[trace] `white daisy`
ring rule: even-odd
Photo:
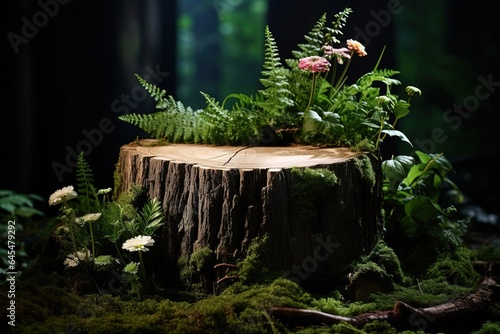
[[[90,213],[83,216],[79,217],[76,218],[76,223],[80,224],[81,225],[85,224],[87,222],[93,222],[97,220],[101,217],[102,213]]]
[[[123,243],[122,248],[127,250],[131,252],[136,251],[146,251],[150,250],[145,246],[153,246],[155,241],[149,236],[138,236],[127,240]]]
[[[49,205],[53,206],[72,199],[77,197],[78,195],[73,186],[68,186],[54,192],[54,193],[50,195],[49,200]]]
[[[68,267],[76,267],[80,262],[81,261],[89,260],[91,259],[91,255],[89,250],[85,251],[78,251],[75,253],[68,254],[63,264],[67,266]]]

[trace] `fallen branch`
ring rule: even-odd
[[[466,295],[442,304],[424,308],[415,308],[401,301],[396,302],[392,310],[370,312],[350,317],[344,317],[313,310],[284,307],[272,307],[267,310],[272,316],[278,319],[286,325],[294,327],[299,326],[330,326],[344,322],[351,324],[356,327],[360,327],[372,321],[383,321],[388,322],[398,330],[419,330],[431,332],[462,332],[466,328],[478,326],[485,320],[488,308],[496,295],[500,295],[496,281],[490,278],[485,278],[477,289]]]

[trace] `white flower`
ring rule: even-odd
[[[87,251],[78,251],[75,253],[68,254],[63,264],[67,266],[68,267],[76,267],[80,262],[81,261],[89,260],[91,259],[91,255],[89,250],[85,250]]]
[[[68,186],[54,192],[54,193],[50,195],[49,200],[49,205],[53,206],[72,199],[77,197],[78,195],[73,186]]]
[[[123,243],[122,248],[127,250],[131,252],[136,251],[146,251],[150,250],[145,246],[153,246],[153,245],[155,241],[149,236],[138,236],[127,240]]]
[[[87,222],[93,222],[97,220],[101,217],[102,213],[90,213],[81,217],[77,217],[75,222],[81,225],[85,224]]]

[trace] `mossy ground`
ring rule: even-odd
[[[274,306],[285,306],[317,310],[342,316],[351,316],[377,310],[391,310],[396,300],[401,300],[415,307],[424,307],[442,303],[468,293],[473,290],[481,275],[470,266],[470,260],[479,257],[485,250],[472,251],[463,247],[452,255],[444,254],[419,280],[404,273],[396,255],[384,242],[380,242],[373,252],[354,264],[350,284],[369,271],[387,277],[392,285],[388,291],[371,293],[365,301],[352,301],[344,288],[320,295],[306,290],[289,280],[277,276],[271,271],[263,270],[259,256],[265,248],[265,240],[261,240],[239,264],[241,280],[233,283],[216,294],[202,293],[199,286],[183,285],[188,290],[171,293],[143,295],[139,298],[124,291],[117,293],[81,293],[77,286],[80,282],[77,277],[66,272],[45,272],[36,263],[18,278],[16,284],[16,326],[7,328],[14,333],[222,333],[425,333],[417,328],[413,331],[398,332],[387,323],[372,322],[359,329],[344,323],[332,326],[289,327],[265,310]],[[491,320],[477,327],[475,333],[498,333],[500,329],[499,303],[491,305]],[[189,262],[197,274],[202,267],[201,258],[211,257],[208,252],[204,251]],[[2,306],[2,317],[6,318],[6,307]],[[7,300],[2,297],[2,304]]]

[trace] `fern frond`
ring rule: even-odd
[[[263,100],[255,103],[258,107],[262,108],[269,119],[269,124],[271,125],[282,120],[286,108],[294,105],[293,101],[291,98],[292,94],[289,89],[289,84],[286,76],[287,71],[282,65],[276,42],[268,26],[266,26],[265,33],[265,45],[264,60],[261,82],[265,89],[258,91],[262,96]]]
[[[402,84],[399,80],[391,78],[391,77],[400,73],[401,72],[393,70],[387,69],[379,69],[365,74],[358,79],[356,84],[359,85],[363,89],[371,86],[373,82],[378,81],[383,83],[388,86],[397,85]]]
[[[77,159],[76,176],[77,189],[79,206],[82,211],[81,213],[91,213],[96,211],[99,207],[99,202],[94,184],[94,180],[93,173],[89,165],[85,159],[83,152],[80,152]]]
[[[142,87],[144,87],[153,99],[157,102],[156,107],[158,109],[163,109],[161,110],[167,109],[168,102],[166,98],[165,99],[166,94],[167,94],[165,90],[161,89],[155,85],[148,82],[140,76],[138,74],[134,74],[137,79]]]
[[[143,233],[146,235],[152,236],[157,229],[164,224],[164,213],[161,204],[157,198],[153,198],[148,201],[141,210],[139,214],[138,221]]]
[[[294,58],[285,60],[287,64],[290,68],[295,69],[299,59],[311,56],[323,55],[322,47],[326,44],[332,46],[341,42],[337,37],[343,34],[341,29],[344,27],[348,17],[352,11],[349,7],[340,12],[335,15],[336,20],[332,22],[330,28],[327,24],[327,14],[325,13],[317,20],[313,27],[304,37],[306,43],[297,44],[298,50],[291,51]]]
[[[352,13],[352,8],[345,8],[344,10],[336,14],[335,15],[336,20],[332,22],[331,27],[325,27],[325,43],[330,45],[340,43],[340,40],[336,36],[343,35],[342,29],[345,25],[347,20],[350,13]]]

